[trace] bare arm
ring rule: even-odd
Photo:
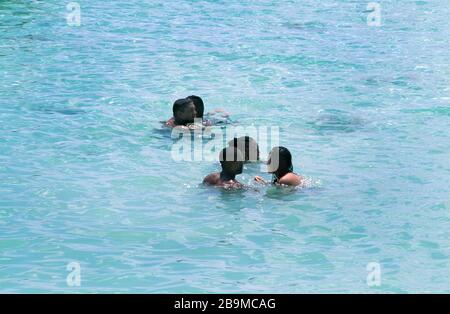
[[[293,186],[297,186],[301,184],[302,182],[302,177],[293,173],[288,173],[280,179],[278,181],[279,184],[284,185]]]

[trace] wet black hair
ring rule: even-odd
[[[202,98],[198,96],[192,95],[186,98],[192,100],[195,106],[198,118],[203,118],[204,112],[204,104]]]
[[[292,156],[290,152],[287,148],[280,146],[278,147],[274,147],[271,152],[271,156],[273,154],[278,154],[279,157],[278,168],[273,174],[273,181],[276,182],[279,178],[280,177],[285,175],[285,174],[293,172]]]
[[[177,112],[182,111],[183,111],[186,106],[190,103],[193,102],[192,100],[188,98],[183,98],[185,99],[179,99],[174,102],[173,107],[173,116],[175,117],[177,116]]]
[[[244,136],[237,138],[232,139],[234,140],[229,141],[228,145],[237,148],[241,149],[241,150],[244,155],[245,161],[249,161],[250,157],[254,157],[250,152],[250,146],[252,143],[252,148],[256,147],[256,160],[257,160],[261,159],[259,157],[260,153],[258,144],[257,143],[252,137],[248,136]],[[242,151],[242,144],[240,143],[244,143],[244,151]]]
[[[225,162],[226,161],[230,161],[234,162],[239,161],[244,161],[244,157],[240,150],[234,147],[230,146],[223,149],[222,150],[219,155],[219,159],[221,163]]]

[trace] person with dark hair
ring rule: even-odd
[[[219,159],[221,164],[222,170],[221,172],[212,173],[205,177],[203,181],[204,184],[211,186],[221,187],[229,189],[236,189],[244,187],[242,184],[235,179],[236,175],[241,174],[243,170],[243,162],[244,158],[241,152],[237,149],[233,147],[227,147],[222,150],[219,155]]]
[[[170,127],[183,126],[187,126],[190,124],[194,123],[194,119],[195,119],[197,114],[195,106],[193,101],[188,98],[182,99],[177,99],[173,105],[173,117],[166,122],[165,125]]]
[[[189,96],[186,98],[189,99],[193,101],[197,113],[196,117],[199,118],[203,119],[204,111],[204,103],[201,97],[193,95]]]
[[[162,123],[169,127],[174,127],[180,125],[189,126],[186,124],[191,124],[188,128],[196,128],[201,126],[192,124],[194,119],[188,119],[187,121],[192,120],[192,122],[185,123],[185,121],[176,121],[175,112],[178,107],[184,108],[183,102],[192,102],[196,112],[195,118],[200,120],[203,127],[219,124],[230,123],[231,121],[227,112],[222,109],[217,109],[212,112],[208,112],[205,116],[204,111],[204,103],[201,97],[195,95],[191,95],[184,99],[180,99],[176,101],[173,108],[174,112],[174,116],[167,121]]]
[[[267,164],[268,172],[272,174],[273,178],[271,183],[279,185],[296,186],[302,184],[303,178],[293,172],[292,156],[288,149],[284,147],[274,147],[269,155]],[[257,176],[254,180],[260,183],[266,183],[261,177]]]
[[[244,161],[247,162],[255,162],[260,160],[260,156],[259,147],[257,143],[252,137],[248,136],[241,136],[243,137],[235,138],[227,143],[230,147],[234,147],[240,150],[244,155]]]

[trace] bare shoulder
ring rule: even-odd
[[[303,180],[304,179],[300,176],[294,173],[289,173],[278,180],[279,184],[287,185],[292,186],[297,186],[301,184]]]
[[[217,185],[219,183],[220,179],[220,175],[217,171],[216,173],[212,173],[208,175],[204,178],[203,183],[209,185]]]

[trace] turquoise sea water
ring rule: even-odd
[[[65,1],[0,1],[0,292],[330,292],[347,293],[450,292],[450,152],[450,8],[447,0],[419,1],[381,1],[382,26],[368,27],[366,1],[235,1],[78,1],[81,7],[81,26],[67,26]],[[161,132],[159,121],[170,117],[173,100],[192,94],[203,96],[207,109],[225,107],[240,126],[280,126],[281,143],[293,152],[295,170],[311,179],[310,187],[294,192],[262,187],[240,192],[225,192],[200,186],[204,175],[219,169],[216,162],[175,162],[171,157],[172,140],[167,132]],[[381,286],[368,286],[366,266],[373,261],[381,266]],[[81,268],[81,286],[67,286],[68,263],[77,262]],[[239,178],[249,184],[260,169],[251,164]]]

